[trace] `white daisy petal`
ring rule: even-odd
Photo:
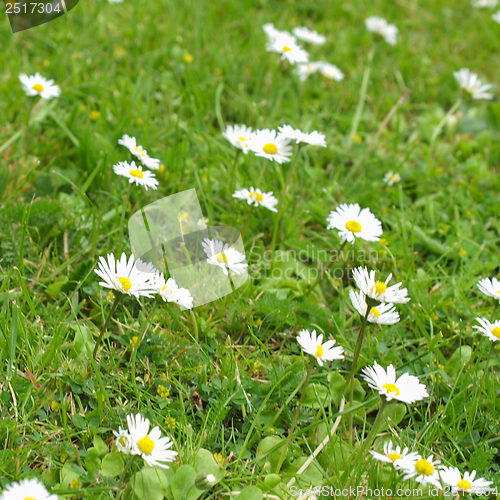
[[[489,278],[485,278],[479,281],[477,285],[480,291],[486,295],[496,299],[500,301],[500,281],[494,277],[490,280]]]
[[[318,337],[315,330],[309,333],[309,330],[300,330],[299,334],[296,338],[298,343],[302,348],[304,352],[315,357],[319,365],[323,366],[324,361],[340,360],[344,359],[343,350],[341,346],[334,347],[335,343],[333,339],[323,343],[323,336],[321,333]]]
[[[244,154],[247,154],[249,149],[249,140],[251,139],[253,132],[251,128],[244,125],[233,125],[227,127],[223,134],[223,135],[231,144],[237,148],[242,150]]]
[[[357,203],[355,204],[342,204],[329,214],[327,218],[328,225],[326,229],[337,229],[342,242],[347,241],[353,243],[357,237],[369,241],[378,241],[383,232],[381,222],[372,214],[368,208],[361,209]]]
[[[157,466],[163,468],[169,468],[166,463],[174,461],[179,453],[169,449],[173,446],[173,442],[167,437],[161,437],[161,433],[160,428],[156,427],[149,431],[150,423],[148,419],[144,418],[141,414],[127,416],[128,431],[131,442],[131,453],[135,455],[140,455],[149,466]]]
[[[247,201],[248,205],[262,206],[273,212],[277,212],[276,206],[278,202],[277,198],[273,194],[273,192],[264,193],[258,188],[251,187],[248,189],[243,189],[235,191],[233,195],[234,198],[245,200]]]
[[[6,486],[2,493],[0,495],[0,500],[24,500],[28,499],[39,500],[56,500],[59,498],[54,494],[50,494],[42,483],[36,479],[24,479],[20,481],[12,483]]]
[[[147,190],[150,188],[155,190],[159,187],[159,183],[153,173],[146,170],[143,170],[141,166],[137,166],[133,160],[131,163],[124,162],[120,162],[113,166],[114,172],[118,175],[123,176],[129,179],[129,183],[134,183],[145,188]]]
[[[465,494],[487,495],[493,483],[482,478],[475,479],[476,474],[475,470],[470,473],[466,472],[462,475],[460,471],[457,467],[442,467],[440,474],[443,483],[451,487],[451,493],[456,496],[460,493]]]
[[[30,76],[24,73],[19,75],[19,79],[27,96],[39,96],[43,99],[50,99],[60,96],[61,90],[58,85],[54,84],[54,80],[50,79],[50,80],[44,78],[38,72],[37,74]]]
[[[492,323],[486,318],[479,317],[475,320],[481,325],[472,327],[477,331],[480,332],[490,340],[493,342],[500,341],[500,319]]]
[[[285,162],[289,162],[292,152],[292,148],[289,139],[279,134],[274,130],[266,129],[255,131],[249,141],[249,148],[258,156],[275,161],[280,164]]]
[[[417,377],[405,373],[396,379],[396,373],[394,368],[391,364],[385,371],[376,361],[373,366],[365,367],[362,371],[362,378],[366,380],[368,384],[371,388],[376,390],[389,401],[394,399],[405,403],[410,404],[429,396],[425,385],[420,383]]]
[[[368,271],[366,267],[358,267],[353,270],[353,276],[356,284],[363,294],[375,300],[385,303],[407,303],[410,299],[406,288],[400,288],[403,283],[398,283],[389,287],[388,284],[392,275],[389,275],[385,282],[380,281],[375,279],[375,271],[372,270]]]
[[[209,264],[217,266],[221,268],[225,275],[228,275],[228,270],[229,270],[237,274],[243,274],[247,269],[248,265],[245,261],[246,259],[245,255],[220,240],[212,240],[206,237],[201,244],[207,256],[207,261]]]
[[[391,45],[395,45],[397,40],[398,32],[398,28],[394,25],[388,23],[384,18],[374,16],[366,19],[365,22],[366,28],[371,32],[381,35],[385,40],[385,41]]]
[[[467,68],[463,68],[453,73],[453,74],[460,87],[471,96],[470,97],[477,100],[482,99],[488,100],[493,98],[493,94],[488,90],[492,89],[492,85],[483,83],[479,78],[478,75],[472,72]]]
[[[297,38],[303,41],[313,44],[318,45],[323,45],[326,41],[326,37],[318,33],[317,31],[308,29],[307,27],[295,27],[292,31],[293,35]]]
[[[439,489],[442,489],[439,473],[440,461],[435,459],[434,460],[432,454],[426,459],[419,455],[418,454],[412,462],[403,463],[402,470],[404,474],[404,479],[412,479],[423,486],[429,484],[434,486]]]

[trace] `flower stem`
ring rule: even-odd
[[[294,432],[296,427],[301,408],[305,395],[306,390],[308,386],[311,373],[312,369],[310,361],[306,368],[306,375],[304,381],[302,385],[302,391],[295,414],[292,423],[292,425],[289,430],[286,442],[284,446],[279,460],[276,469],[276,473],[280,473],[279,472],[284,461]]]
[[[356,471],[359,461],[364,458],[368,449],[371,445],[377,433],[381,423],[385,409],[388,403],[384,396],[381,401],[381,405],[379,409],[376,417],[372,427],[369,433],[358,452],[354,457],[354,461],[352,467],[347,467],[347,472],[349,475],[349,471]]]
[[[349,402],[349,408],[351,408],[353,404],[354,394],[354,376],[356,372],[357,364],[359,358],[367,324],[368,322],[368,317],[370,309],[367,303],[367,308],[362,324],[361,329],[358,335],[352,362],[351,369],[348,378],[344,387],[343,395],[349,386],[350,391]],[[352,412],[349,417],[349,441],[352,442],[353,428],[353,420],[354,416]]]
[[[98,349],[102,341],[105,332],[107,328],[111,318],[116,310],[122,298],[122,294],[117,294],[108,315],[106,320],[102,328],[101,328],[99,336],[96,341],[93,353],[93,359],[95,360]]]
[[[243,239],[244,236],[248,228],[251,216],[254,207],[255,206],[251,205],[246,219],[244,223],[243,228],[241,232],[241,238]]]
[[[230,173],[230,205],[231,207],[234,200],[232,196],[235,190],[236,176],[236,170],[238,159],[240,155],[241,151],[239,148],[237,148],[235,154]]]
[[[458,99],[452,107],[446,114],[439,123],[434,131],[432,136],[431,139],[431,147],[433,146],[436,139],[446,124],[449,118],[458,108],[461,104],[462,100],[460,96]]]

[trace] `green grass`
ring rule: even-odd
[[[390,435],[402,443],[498,483],[498,350],[472,329],[476,315],[497,319],[494,301],[480,294],[475,286],[480,277],[499,276],[500,101],[463,104],[456,121],[431,145],[433,131],[460,95],[452,73],[465,66],[498,86],[498,44],[500,26],[490,19],[491,10],[472,9],[467,1],[431,0],[424,2],[361,1],[335,2],[127,0],[121,5],[82,0],[69,14],[49,24],[13,36],[5,18],[0,29],[0,94],[0,355],[0,488],[24,477],[38,477],[54,491],[83,498],[116,498],[118,490],[128,498],[194,498],[187,490],[193,475],[217,468],[200,449],[224,456],[224,477],[200,498],[217,498],[253,485],[265,493],[287,498],[287,484],[333,424],[339,408],[338,374],[347,375],[361,320],[349,305],[350,275],[334,268],[306,298],[304,293],[340,242],[335,232],[326,230],[326,215],[342,202],[369,207],[384,225],[384,243],[357,243],[347,256],[347,269],[363,263],[407,285],[412,301],[399,307],[402,321],[393,327],[371,327],[358,367],[378,361],[419,375],[431,395],[385,423],[375,447]],[[228,123],[245,123],[255,128],[273,128],[285,123],[326,133],[328,148],[301,148],[283,194],[275,252],[271,253],[274,213],[255,209],[244,241],[253,279],[228,297],[195,309],[194,316],[162,301],[126,299],[112,320],[97,369],[91,361],[92,346],[112,304],[93,271],[100,254],[130,252],[126,219],[139,208],[165,196],[195,187],[210,224],[242,228],[249,210],[244,202],[231,201],[231,168],[235,151],[220,135]],[[112,434],[131,412],[141,412],[173,438],[180,457],[167,475],[140,469],[138,460],[124,475],[103,475],[103,460],[115,440]],[[323,47],[308,46],[312,60],[323,59],[338,65],[347,75],[342,83],[332,83],[315,74],[302,84],[276,55],[265,52],[264,22],[286,29],[306,24],[329,38]],[[298,402],[308,360],[302,356],[294,338],[301,328],[317,328],[346,349],[346,360],[313,371],[311,382],[327,398],[323,404],[309,389],[279,479],[272,475],[282,448],[273,445],[286,436]],[[126,181],[114,175],[111,165],[128,157],[116,141],[124,132],[134,136],[164,164],[158,191],[128,190]],[[344,417],[333,440],[295,485],[338,486],[352,447],[347,443],[348,417]],[[250,154],[239,159],[236,187],[256,186],[282,196],[276,165]],[[23,94],[17,75],[38,71],[62,86],[62,96],[33,111],[28,133],[21,134],[34,101]],[[356,390],[355,444],[357,448],[373,424],[379,399],[363,381]],[[370,487],[413,487],[369,459],[356,470]],[[379,14],[400,27],[400,38],[395,48],[375,39],[364,29],[364,18]],[[355,141],[350,135],[371,48],[376,47]],[[382,121],[408,88],[409,96],[376,139]],[[389,169],[401,173],[403,183],[389,187],[382,179]],[[254,409],[250,412],[235,373],[237,368]],[[160,384],[171,390],[167,399],[158,394]],[[245,498],[259,498],[258,490],[248,489]],[[129,343],[137,335],[136,351]]]

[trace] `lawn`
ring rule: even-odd
[[[452,467],[460,469],[461,495],[467,496],[466,470],[492,483],[486,494],[495,499],[499,482],[499,372],[500,300],[481,292],[476,283],[485,278],[500,278],[500,176],[499,24],[491,18],[497,9],[473,7],[468,0],[310,2],[267,0],[126,0],[117,4],[101,0],[81,0],[73,10],[50,23],[13,34],[5,15],[0,28],[0,114],[0,438],[0,500],[35,498],[35,493],[8,496],[8,484],[35,478],[58,498],[162,500],[294,498],[385,498],[402,496],[454,498],[458,495],[445,480]],[[123,281],[114,291],[99,285],[99,256],[132,254],[128,223],[133,214],[157,201],[193,188],[203,214],[198,225],[227,226],[243,234],[238,250],[246,255],[247,275],[229,270],[226,296],[219,289],[227,271],[227,255],[215,250],[210,278],[196,285],[212,300],[188,310],[159,296],[130,296]],[[254,130],[292,128],[325,134],[326,148],[290,140],[291,161],[281,163],[235,146],[223,136],[228,125],[245,124]],[[326,61],[339,67],[345,78],[329,79],[317,71],[301,82],[295,65],[267,48],[266,22],[283,31],[306,25],[327,37],[322,46],[298,40],[312,61]],[[172,440],[170,468],[152,466],[144,456],[121,447],[113,431],[127,427],[127,416],[140,414]],[[360,287],[355,268],[375,269],[379,282],[402,283],[410,300],[394,300],[400,321],[378,325],[377,300],[367,298],[365,316],[352,305],[352,293]],[[117,142],[126,133],[160,160],[156,189],[133,184],[112,169],[120,161],[142,163]],[[380,221],[383,233],[365,240],[359,227],[349,225],[354,242],[343,242],[338,229],[327,229],[329,214],[343,204],[358,203]],[[387,400],[401,391],[390,383],[379,393],[369,385],[361,370],[375,364],[417,377],[427,393],[413,402]],[[344,349],[339,359],[321,359],[329,347],[308,354],[296,340],[301,330],[315,331]],[[38,73],[58,84],[61,96],[45,100],[25,93],[18,75]],[[461,89],[453,73],[466,67],[492,86],[492,99],[478,99]],[[399,465],[377,460],[369,451],[382,452],[387,441],[420,455]],[[365,18],[379,15],[400,29],[394,45],[366,29]],[[232,196],[243,188],[275,193],[277,213]],[[474,329],[482,317],[493,323],[489,337]],[[405,479],[411,466],[421,473]],[[415,466],[421,459],[435,471]]]

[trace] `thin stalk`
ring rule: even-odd
[[[364,458],[368,449],[371,445],[377,433],[381,423],[385,409],[388,403],[385,397],[383,397],[381,404],[371,430],[362,445],[354,459],[352,467],[347,467],[346,471],[349,473],[349,471],[355,471],[360,461],[360,460]],[[342,482],[343,481],[348,478],[349,476],[346,478],[342,478]],[[345,484],[344,482],[341,484]]]
[[[121,499],[126,489],[125,478],[126,474],[137,456],[138,455],[131,455],[131,456],[125,465],[123,470],[120,476],[120,480],[119,481],[120,487],[119,492],[117,496],[117,500]]]
[[[241,232],[241,238],[243,239],[244,236],[248,228],[251,216],[253,211],[254,205],[251,205],[246,219],[244,223],[243,228]]]
[[[103,327],[101,328],[99,336],[96,341],[93,353],[93,359],[95,360],[98,349],[102,341],[105,332],[107,328],[111,318],[115,312],[122,298],[122,294],[118,293],[116,296]]]
[[[436,139],[444,127],[447,122],[449,118],[458,108],[461,104],[462,103],[462,99],[460,96],[458,99],[452,107],[446,114],[439,123],[435,130],[434,130],[433,134],[431,138],[431,147],[433,146]]]
[[[277,165],[278,175],[280,179],[281,187],[281,191],[278,206],[278,211],[274,220],[271,247],[271,255],[274,263],[274,254],[277,241],[279,226],[281,219],[281,215],[283,212],[283,207],[285,199],[286,191],[286,184],[281,165]]]
[[[357,363],[359,358],[367,324],[368,322],[368,317],[370,309],[369,305],[367,303],[367,308],[360,331],[358,335],[357,341],[354,352],[352,364],[348,379],[344,387],[343,394],[344,394],[348,386],[350,390],[349,403],[349,408],[352,407],[354,395],[354,376],[356,372]],[[351,412],[349,419],[349,441],[352,442],[353,426],[353,417],[355,416]]]
[[[230,173],[230,194],[229,192],[230,198],[230,207],[232,206],[234,199],[232,196],[235,190],[236,176],[236,170],[238,159],[240,155],[241,151],[239,148],[236,148],[236,152],[234,158],[231,168]]]
[[[276,469],[276,473],[280,473],[279,472],[284,461],[294,432],[296,427],[301,408],[305,395],[306,390],[308,385],[311,373],[311,363],[309,362],[306,369],[306,375],[302,387],[302,391],[296,411],[293,419],[291,428],[289,430],[286,442],[284,446],[279,460]]]

